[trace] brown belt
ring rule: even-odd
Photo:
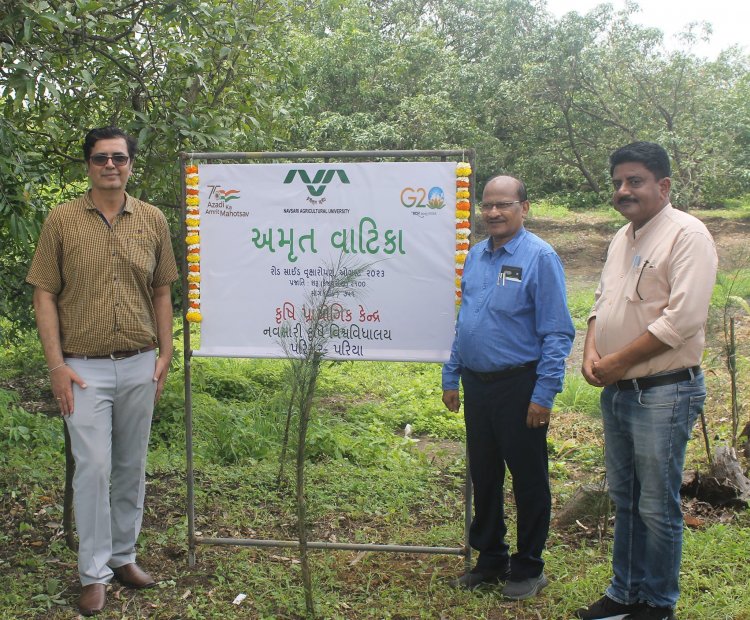
[[[127,351],[116,351],[110,354],[102,355],[83,355],[63,352],[63,358],[81,359],[85,360],[90,359],[111,359],[116,361],[131,357],[139,354],[154,350],[156,347],[155,343],[138,349]]]

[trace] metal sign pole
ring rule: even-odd
[[[300,541],[228,538],[209,538],[196,536],[195,523],[195,497],[194,492],[192,396],[190,324],[185,317],[189,308],[187,270],[183,262],[182,269],[182,284],[185,410],[188,542],[188,563],[191,567],[196,564],[196,545],[299,548]],[[449,157],[465,158],[475,170],[475,150],[400,150],[386,151],[248,152],[221,153],[183,152],[179,154],[181,174],[183,251],[186,252],[185,239],[187,235],[186,218],[187,214],[185,168],[186,162],[195,159],[209,160],[276,159],[358,159],[407,158],[411,160],[422,158],[440,158],[443,162]],[[464,556],[467,570],[471,568],[471,549],[469,543],[469,532],[472,515],[472,489],[467,450],[464,499],[464,547],[450,547],[356,543],[308,542],[306,547],[316,549],[459,555]],[[470,181],[473,222],[473,207],[475,195],[474,174]]]

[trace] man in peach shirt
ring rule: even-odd
[[[575,613],[581,619],[675,620],[674,607],[678,599],[683,523],[680,502],[680,488],[687,441],[707,395],[700,365],[705,339],[705,324],[718,263],[712,236],[698,219],[671,206],[669,197],[671,185],[669,157],[661,145],[639,141],[616,150],[610,157],[614,207],[631,222],[620,229],[611,242],[588,325],[582,372],[588,383],[602,388],[601,402],[605,439],[605,456],[610,495],[616,507],[613,552],[613,576],[603,598]]]

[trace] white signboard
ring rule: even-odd
[[[454,330],[456,162],[450,162],[369,163],[213,164],[199,166],[200,240],[200,310],[202,317],[199,356],[285,358],[282,340],[292,340],[310,326],[310,300],[323,288],[339,260],[351,268],[365,267],[348,289],[327,307],[326,358],[343,359],[444,362],[448,359]]]

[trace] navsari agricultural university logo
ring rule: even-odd
[[[238,209],[239,203],[234,201],[240,201],[240,190],[236,189],[227,189],[218,185],[208,185],[209,193],[207,201],[205,215],[217,215],[225,217],[249,217],[249,212]]]
[[[289,184],[293,182],[296,176],[305,184],[309,193],[313,197],[321,197],[329,183],[331,183],[336,177],[343,184],[349,184],[350,182],[345,171],[341,169],[323,169],[317,170],[311,180],[308,170],[300,169],[290,169],[282,183]]]

